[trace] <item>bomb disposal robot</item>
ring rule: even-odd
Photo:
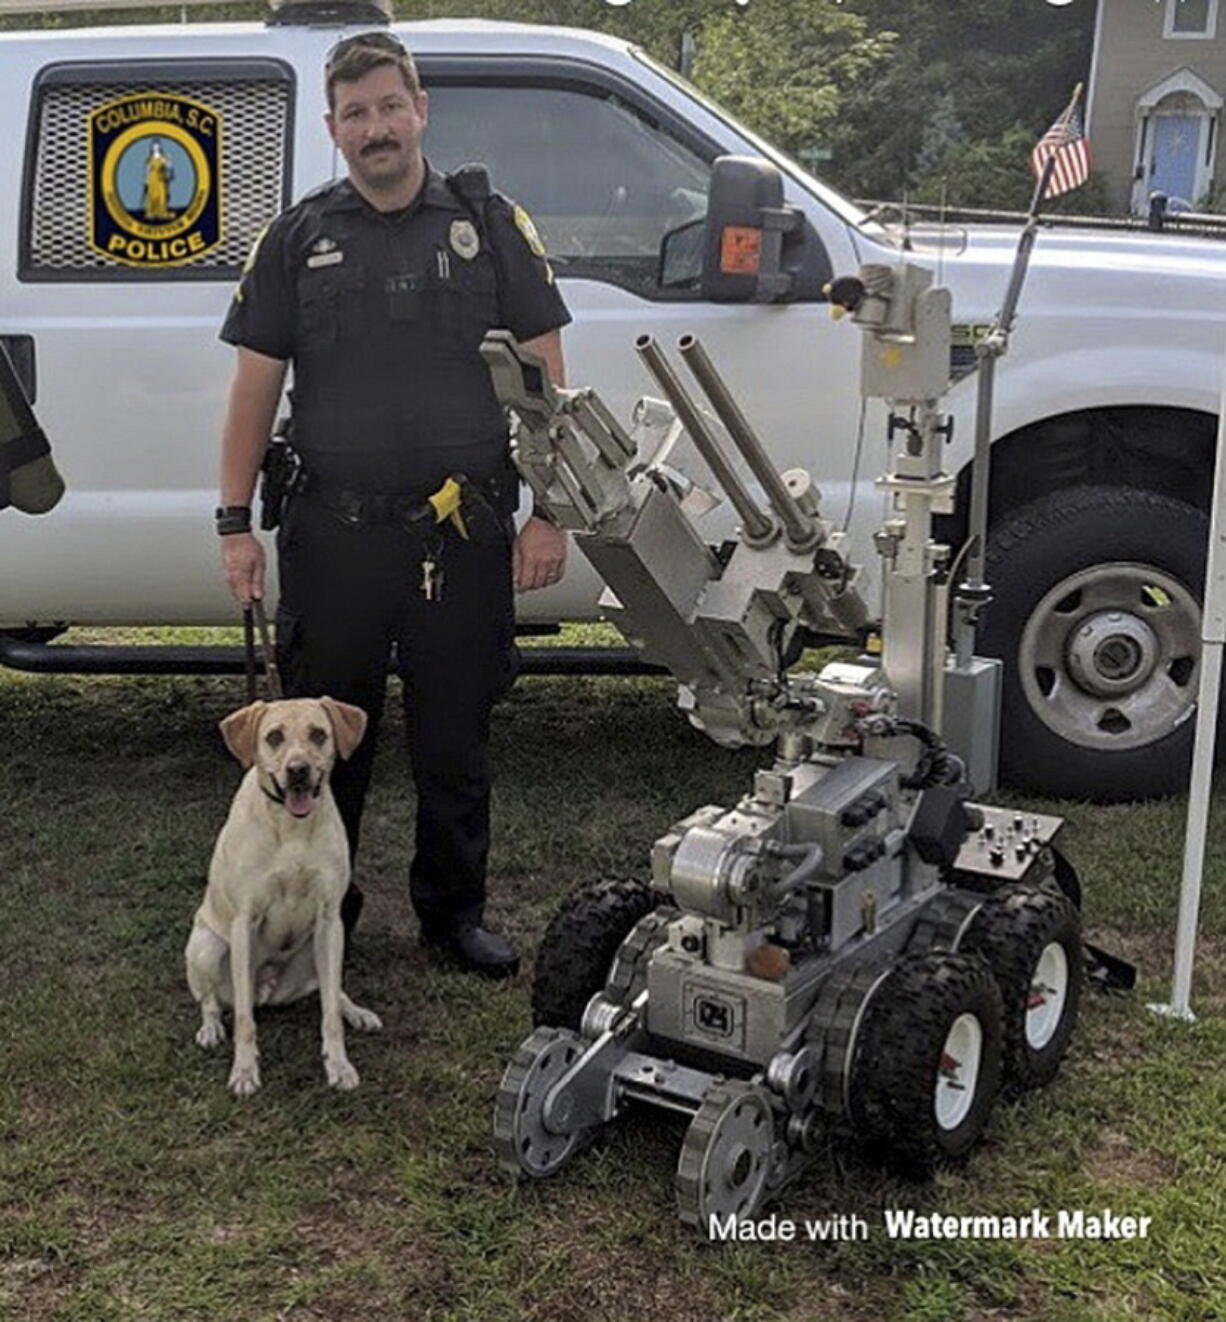
[[[1061,820],[970,804],[968,783],[989,784],[992,738],[963,740],[960,759],[942,741],[943,705],[971,732],[992,727],[997,677],[993,663],[946,656],[948,549],[931,540],[931,515],[952,508],[953,481],[941,471],[942,419],[937,406],[949,383],[950,295],[906,262],[836,282],[832,295],[865,331],[862,391],[891,405],[893,515],[876,538],[885,580],[880,657],[789,674],[787,664],[809,639],[862,639],[869,616],[839,534],[820,519],[817,489],[802,469],[778,475],[698,341],[683,336],[678,349],[767,500],[763,509],[660,348],[646,335],[636,347],[668,402],[642,399],[628,434],[590,390],[557,390],[507,336],[491,336],[483,349],[502,400],[517,416],[517,461],[539,504],[568,529],[608,584],[607,612],[642,655],[671,669],[690,720],[724,746],[777,744],[775,760],[734,808],[699,807],[651,847],[651,883],[607,882],[575,891],[548,925],[536,968],[533,1030],[509,1063],[497,1097],[494,1126],[500,1158],[514,1172],[537,1178],[556,1173],[632,1100],[691,1115],[675,1178],[680,1217],[700,1232],[757,1213],[839,1129],[918,1169],[965,1154],[983,1131],[998,1092],[1031,1089],[1055,1075],[1075,1027],[1084,968],[1074,874],[1052,846]],[[715,549],[706,544],[690,519],[706,496],[667,464],[681,430],[687,431],[741,519],[739,539]]]

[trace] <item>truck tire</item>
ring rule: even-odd
[[[904,956],[870,1000],[853,1059],[849,1093],[850,1118],[857,1137],[914,1173],[924,1174],[936,1166],[963,1158],[985,1130],[999,1088],[1002,1058],[1002,1004],[998,985],[986,963],[977,955],[937,950]]]
[[[994,594],[979,630],[979,651],[1003,661],[1000,763],[1002,781],[1018,787],[1061,797],[1110,802],[1169,795],[1186,788],[1194,733],[1208,521],[1203,513],[1170,497],[1123,487],[1082,487],[1051,494],[1014,513],[988,536],[986,575]]]
[[[546,1026],[579,1030],[583,1012],[592,996],[603,989],[620,945],[642,919],[662,905],[671,903],[670,898],[639,879],[607,879],[579,886],[566,897],[548,925],[537,953],[532,994],[532,1018],[534,1027]]]
[[[980,955],[994,974],[1002,995],[1004,1044],[1003,1077],[1005,1090],[1013,1097],[1048,1083],[1056,1074],[1066,1054],[1077,1022],[1083,976],[1083,959],[1079,913],[1073,902],[1052,883],[1037,885],[1023,882],[1001,888],[977,911],[959,949]]]

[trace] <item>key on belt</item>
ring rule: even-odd
[[[444,581],[444,574],[442,563],[443,543],[439,541],[428,546],[422,561],[422,579],[420,588],[427,602],[436,603],[442,600]]]

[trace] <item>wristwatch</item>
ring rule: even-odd
[[[217,506],[215,517],[217,533],[222,536],[250,532],[252,527],[252,514],[251,507],[246,505]]]

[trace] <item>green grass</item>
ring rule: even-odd
[[[671,1180],[684,1123],[655,1113],[633,1113],[553,1182],[516,1188],[501,1177],[490,1154],[490,1105],[505,1061],[528,1029],[529,975],[495,988],[432,965],[418,946],[405,891],[412,796],[394,719],[384,731],[359,876],[370,897],[347,980],[355,996],[384,1015],[382,1035],[349,1037],[363,1087],[345,1096],[323,1086],[315,1003],[264,1013],[259,1021],[263,1090],[245,1103],[226,1094],[227,1054],[195,1047],[196,1011],[182,979],[182,950],[212,844],[239,775],[216,734],[216,720],[242,702],[242,680],[0,677],[0,1008],[0,1318],[65,1322],[400,1318],[486,1322],[617,1318],[1052,1322],[1207,1321],[1226,1318],[1223,1151],[1226,960],[1223,826],[1214,822],[1193,1027],[1154,1018],[1143,1005],[1167,994],[1184,820],[1181,803],[1105,808],[1032,802],[1069,817],[1065,849],[1082,871],[1090,930],[1141,967],[1143,986],[1131,998],[1088,997],[1072,1055],[1055,1085],[1015,1107],[1001,1107],[973,1162],[926,1185],[907,1184],[836,1149],[785,1195],[782,1211],[795,1218],[861,1213],[871,1225],[867,1242],[698,1245],[675,1218]],[[558,898],[575,882],[606,873],[642,873],[650,841],[697,805],[739,797],[763,754],[719,751],[674,711],[666,680],[526,679],[495,717],[496,819],[491,915],[530,954]],[[1015,1214],[1035,1208],[1102,1207],[1155,1219],[1143,1241],[890,1241],[882,1209]],[[181,632],[176,641],[219,641],[215,635]]]

